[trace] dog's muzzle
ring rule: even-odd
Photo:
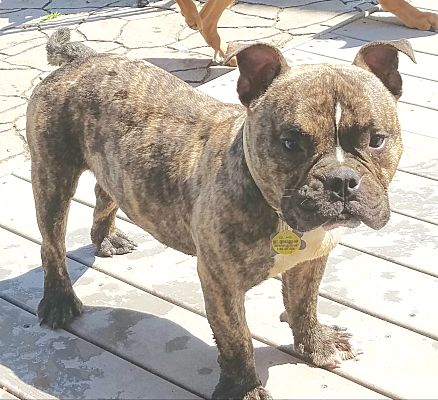
[[[297,230],[305,232],[321,226],[327,230],[341,226],[353,228],[358,226],[363,219],[361,214],[363,209],[359,203],[363,197],[362,176],[354,169],[348,166],[338,166],[334,168],[326,166],[323,170],[313,175],[309,182],[291,195],[284,196],[282,203],[282,213],[290,226]]]
[[[327,190],[330,191],[334,199],[346,202],[350,200],[354,199],[355,195],[359,189],[361,182],[361,178],[358,173],[351,168],[347,167],[342,167],[333,171],[327,175],[324,183]]]

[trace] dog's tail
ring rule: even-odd
[[[48,64],[58,66],[68,63],[76,59],[82,59],[97,54],[94,50],[79,42],[70,42],[70,30],[67,28],[60,28],[50,37],[46,47]]]

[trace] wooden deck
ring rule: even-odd
[[[409,38],[416,53],[417,66],[401,55],[404,89],[399,108],[405,146],[405,152],[391,189],[392,217],[388,226],[377,233],[363,227],[347,235],[332,254],[320,291],[319,312],[323,322],[347,327],[364,353],[357,360],[345,362],[340,369],[329,371],[306,364],[293,354],[291,329],[278,319],[282,310],[281,283],[271,278],[248,293],[246,310],[256,349],[257,366],[261,379],[275,398],[438,398],[438,128],[438,35],[407,29],[378,13],[364,20],[359,20],[285,52],[291,64],[327,62],[351,62],[359,46],[370,40]],[[109,259],[96,258],[89,237],[93,208],[93,178],[88,173],[83,176],[70,211],[67,240],[69,270],[76,292],[86,306],[83,316],[75,321],[70,329],[53,331],[39,325],[34,313],[42,294],[43,275],[39,252],[40,234],[36,224],[29,169],[28,163],[13,174],[0,178],[0,240],[2,245],[0,267],[0,399],[31,398],[85,398],[161,399],[209,397],[218,379],[217,352],[205,314],[195,259],[165,247],[128,221],[123,213],[119,213],[119,227],[136,239],[140,246],[134,253]],[[235,72],[206,84],[201,90],[227,101],[235,101]]]

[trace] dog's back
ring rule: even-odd
[[[149,63],[112,54],[98,54],[84,50],[74,53],[70,44],[58,31],[51,45],[52,53],[63,59],[63,65],[37,85],[29,101],[27,116],[27,134],[31,155],[33,172],[38,170],[37,164],[42,163],[47,171],[49,166],[66,181],[72,173],[80,173],[86,169],[92,170],[100,185],[137,224],[160,238],[158,231],[144,216],[156,215],[158,207],[168,207],[175,225],[190,223],[181,217],[191,214],[186,210],[197,195],[194,191],[199,191],[199,185],[192,184],[198,166],[201,162],[199,149],[205,146],[214,146],[220,153],[229,146],[232,118],[242,113],[242,107],[237,105],[225,105],[194,89],[176,77]],[[172,233],[166,230],[166,243],[189,254],[195,251],[189,234],[185,235],[185,243],[172,242]],[[151,195],[148,202],[142,202],[141,207],[125,195],[135,189]],[[214,124],[221,127],[211,132],[212,120],[224,122]]]

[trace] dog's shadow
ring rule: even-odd
[[[76,290],[85,305],[83,315],[74,321],[68,331],[60,330],[53,331],[44,326],[40,327],[34,314],[43,291],[43,274],[41,265],[23,274],[0,281],[0,312],[2,345],[15,350],[2,352],[0,363],[9,370],[22,382],[50,395],[62,398],[82,398],[95,389],[94,378],[102,384],[102,377],[114,375],[110,371],[117,367],[122,369],[120,374],[112,377],[110,386],[124,388],[124,370],[130,369],[131,373],[144,377],[149,370],[203,397],[210,397],[219,378],[218,355],[207,321],[198,315],[132,287],[122,294],[113,283],[97,283],[95,278],[87,277],[88,268],[69,259],[68,263],[70,276],[73,283],[81,280]],[[269,380],[269,368],[289,363],[298,363],[287,354],[269,346],[256,348],[256,365],[263,385]],[[130,393],[144,393],[145,387],[151,380],[141,378],[135,381],[138,388],[130,388]],[[91,254],[93,246],[85,246],[70,253],[70,255]],[[143,307],[149,312],[139,311]],[[81,384],[76,384],[79,376]]]

